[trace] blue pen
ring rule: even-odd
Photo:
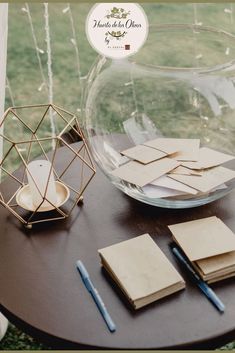
[[[187,270],[196,284],[205,295],[214,305],[220,312],[224,312],[225,308],[225,306],[215,293],[208,285],[205,281],[202,280],[195,270],[194,270],[189,261],[186,257],[175,244],[171,246],[171,249],[173,253],[177,258],[180,262]]]
[[[94,286],[84,265],[79,259],[76,263],[76,266],[88,291],[89,291],[98,308],[106,323],[110,331],[113,332],[116,330],[116,326],[113,321],[108,312],[103,301],[100,296],[97,290]]]

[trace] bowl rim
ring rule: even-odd
[[[139,65],[143,67],[150,68],[158,70],[162,70],[184,72],[191,72],[189,71],[200,73],[205,73],[214,72],[222,70],[232,68],[235,64],[235,60],[226,61],[220,64],[210,65],[206,66],[178,67],[171,66],[159,65],[144,64],[137,61],[134,57],[137,53],[132,56],[128,58],[131,63]],[[205,26],[200,24],[186,23],[167,23],[163,24],[149,24],[149,30],[159,31],[174,30],[174,31],[179,30],[186,30],[184,29],[195,31],[195,33],[200,32],[207,32],[222,35],[226,37],[235,41],[235,35],[225,30],[211,26]]]

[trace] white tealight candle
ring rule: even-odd
[[[40,207],[41,208],[52,207],[52,205],[56,205],[57,201],[56,188],[54,176],[52,166],[50,162],[46,160],[36,160],[29,163],[26,170],[33,204],[35,208]],[[42,202],[45,197],[47,199],[42,203]]]

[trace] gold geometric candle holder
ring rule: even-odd
[[[83,200],[84,191],[95,174],[95,169],[90,152],[81,129],[75,116],[69,112],[52,104],[44,104],[9,108],[2,117],[0,127],[0,139],[3,146],[3,153],[0,164],[1,181],[0,188],[0,203],[28,228],[31,228],[33,224],[49,221],[64,219],[70,216],[76,205]]]

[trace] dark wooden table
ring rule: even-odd
[[[235,196],[234,192],[217,202],[198,208],[182,210],[174,210],[162,209],[146,205],[127,197],[114,187],[98,169],[97,174],[86,191],[84,204],[81,208],[77,208],[70,219],[36,227],[31,231],[26,231],[4,208],[0,209],[0,310],[14,323],[28,333],[55,348],[80,349],[84,348],[159,349],[197,349],[215,348],[235,339],[235,280],[231,279],[212,286],[226,305],[225,314],[220,314],[202,294],[197,288],[192,286],[183,272],[187,285],[186,289],[136,311],[131,308],[123,296],[101,268],[97,249],[146,233],[150,234],[177,269],[181,271],[171,254],[168,247],[171,237],[167,225],[214,215],[219,217],[235,232]],[[85,288],[75,267],[76,259],[82,259],[117,326],[117,331],[112,334],[108,330],[90,295]],[[62,149],[61,164],[66,157]],[[11,187],[6,182],[4,187]]]

